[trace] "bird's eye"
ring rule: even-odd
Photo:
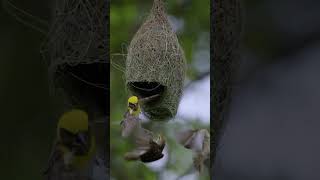
[[[60,127],[59,134],[60,132],[60,136],[62,143],[66,145],[67,146],[71,146],[71,145],[76,137],[76,135],[72,133],[65,129],[61,128]]]
[[[135,104],[130,103],[129,106],[131,108],[135,108]]]
[[[76,136],[74,134],[67,130],[63,128],[60,128],[60,131],[61,135],[66,136]]]

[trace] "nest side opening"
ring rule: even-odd
[[[73,66],[65,64],[57,67],[56,75],[54,77],[53,82],[56,87],[60,87],[69,98],[70,96],[71,103],[74,105],[80,105],[84,108],[97,111],[106,115],[107,111],[104,107],[107,107],[107,101],[108,93],[107,95],[108,83],[108,75],[104,72],[106,72],[108,68],[106,64],[98,63],[93,63],[91,64],[80,64]]]
[[[166,86],[158,82],[152,82],[140,81],[138,82],[129,82],[128,81],[127,86],[132,93],[142,99],[145,98],[151,97],[156,95],[160,95],[157,97],[155,97],[147,101],[146,104],[148,104],[152,105],[153,103],[157,103],[160,99],[161,101],[162,96],[166,90]]]
[[[160,95],[157,97],[155,97],[149,100],[142,104],[143,109],[145,110],[144,113],[147,117],[153,120],[162,120],[166,118],[167,117],[172,117],[174,114],[168,108],[162,107],[161,106],[162,101],[166,98],[167,91],[167,87],[159,82],[151,82],[141,81],[139,82],[129,82],[128,81],[127,86],[132,93],[132,94],[137,96],[143,99],[144,98],[153,97],[151,96]]]

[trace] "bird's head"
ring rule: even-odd
[[[138,115],[136,114],[140,113],[139,100],[140,99],[136,96],[131,96],[128,100],[128,109],[130,114]]]
[[[160,145],[165,144],[165,139],[163,135],[161,134],[159,134],[155,139],[154,141],[158,144]]]
[[[60,118],[58,122],[58,139],[63,145],[67,147],[71,150],[74,150],[76,154],[83,154],[87,152],[89,148],[89,125],[88,114],[84,111],[78,109],[74,109],[72,110],[64,113]]]
[[[86,112],[78,109],[73,109],[73,110],[66,112],[61,116],[58,122],[58,128],[67,130],[68,131],[74,134],[76,134],[80,132],[83,132],[88,131],[89,126],[88,115]]]

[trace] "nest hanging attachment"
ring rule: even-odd
[[[179,102],[182,92],[183,84],[185,76],[185,69],[186,67],[184,53],[179,43],[177,38],[170,25],[164,11],[164,4],[162,0],[155,0],[151,11],[144,23],[136,33],[133,38],[128,49],[128,53],[126,61],[126,84],[130,92],[134,95],[144,98],[158,94],[160,96],[147,103],[141,105],[145,114],[152,120],[167,120],[174,117],[176,114]]]
[[[62,95],[67,101],[68,105],[76,106],[91,110],[106,115],[107,97],[107,91],[109,84],[109,72],[108,60],[106,51],[107,47],[106,34],[106,24],[103,18],[107,16],[105,10],[104,4],[97,0],[83,2],[75,0],[57,0],[54,16],[54,20],[47,39],[42,48],[42,53],[48,62],[49,75],[51,86],[50,90],[55,94]]]

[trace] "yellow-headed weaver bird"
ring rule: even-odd
[[[120,123],[122,130],[122,137],[129,137],[133,140],[136,145],[136,149],[132,151],[125,154],[125,160],[139,160],[143,162],[152,162],[160,159],[164,156],[162,152],[165,146],[165,138],[161,135],[155,138],[155,135],[150,131],[142,127],[140,122],[139,115],[141,113],[141,109],[139,103],[139,98],[136,96],[131,96],[128,100],[128,109],[124,117],[125,119]],[[141,100],[146,101],[146,98]]]
[[[141,127],[140,122],[139,115],[141,112],[141,110],[140,103],[144,103],[153,99],[159,96],[157,93],[156,95],[154,95],[140,99],[136,96],[132,96],[128,98],[127,110],[125,114],[124,115],[124,120],[121,121],[120,124],[122,128],[122,135],[123,137],[127,137],[131,135],[130,134],[137,130],[139,130]]]
[[[158,94],[147,97],[141,98],[140,98],[136,96],[132,96],[128,98],[127,110],[124,116],[125,119],[128,115],[130,115],[138,117],[141,112],[141,108],[140,104],[143,103],[145,103],[151,100],[153,100],[157,97],[159,97],[159,94]]]
[[[136,116],[136,117],[139,116],[140,112],[141,114],[141,109],[139,103],[139,98],[136,96],[132,96],[128,98],[128,107],[125,117],[129,114],[129,115]]]
[[[134,131],[139,129],[140,127],[140,123],[139,114],[141,113],[141,109],[139,103],[139,98],[136,96],[132,96],[128,98],[128,105],[126,113],[124,115],[124,119],[120,124],[122,128],[122,135],[123,137],[127,137],[131,135]]]
[[[50,156],[47,168],[44,172],[48,180],[81,179],[89,179],[90,173],[88,170],[91,162],[94,161],[96,148],[95,138],[94,137],[89,126],[89,119],[88,114],[84,111],[77,109],[72,110],[64,113],[60,118],[58,122],[56,140],[54,144],[53,149]]]

